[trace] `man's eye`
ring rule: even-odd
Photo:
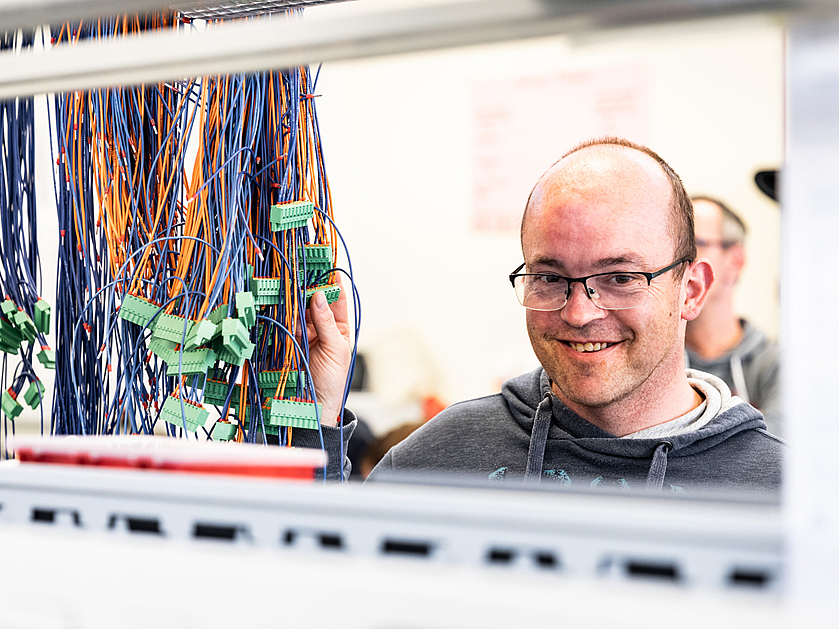
[[[607,276],[605,278],[609,284],[617,286],[624,286],[634,284],[640,281],[640,276],[633,274],[621,273],[618,273]]]
[[[551,284],[556,283],[562,281],[562,278],[558,276],[546,274],[546,275],[539,275],[540,280],[547,284]]]

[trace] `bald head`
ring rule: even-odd
[[[690,200],[679,177],[663,159],[650,149],[620,138],[605,137],[580,144],[567,153],[542,175],[529,196],[522,221],[521,229],[522,241],[530,212],[532,208],[541,206],[547,197],[573,192],[575,188],[584,188],[588,182],[610,188],[610,192],[627,197],[626,207],[639,207],[629,202],[631,198],[649,207],[667,207],[667,230],[674,244],[675,259],[687,258],[691,260],[696,258],[693,210]]]

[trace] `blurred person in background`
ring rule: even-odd
[[[686,366],[715,375],[727,383],[734,394],[763,412],[769,431],[781,437],[781,425],[779,391],[778,347],[746,320],[737,316],[734,307],[734,300],[737,284],[746,261],[744,242],[747,231],[744,221],[720,200],[705,196],[692,197],[697,250],[697,255],[710,261],[714,270],[714,280],[700,314],[686,325]]]

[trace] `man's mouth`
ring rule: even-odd
[[[567,345],[576,351],[581,353],[601,351],[615,344],[616,343],[602,342],[588,342],[584,343],[570,342],[566,342]]]

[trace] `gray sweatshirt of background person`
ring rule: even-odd
[[[722,356],[709,360],[704,359],[690,349],[686,347],[686,367],[712,374],[724,380],[734,394],[760,409],[767,424],[767,429],[773,434],[783,438],[779,389],[779,349],[777,344],[769,341],[765,334],[751,325],[748,321],[741,319],[743,335],[737,346]],[[746,389],[741,391],[734,374],[737,366],[738,362],[743,376],[742,386]]]
[[[687,373],[693,387],[705,386],[707,410],[697,409],[704,417],[668,436],[641,438],[618,438],[577,416],[551,392],[549,378],[542,368],[504,382],[501,393],[453,405],[389,451],[371,473],[370,480],[380,479],[396,471],[411,472],[432,471],[502,481],[525,478],[584,487],[607,486],[671,491],[744,489],[757,492],[777,492],[781,483],[783,441],[768,433],[761,413],[732,395],[721,379],[689,369]]]

